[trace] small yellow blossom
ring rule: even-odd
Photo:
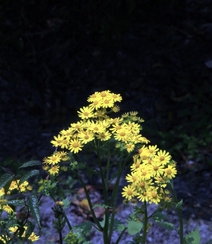
[[[176,168],[172,165],[168,165],[168,167],[164,170],[165,172],[165,176],[169,179],[170,179],[174,178],[177,173],[177,172]]]
[[[33,231],[30,236],[28,238],[30,241],[35,242],[35,241],[39,240],[39,236],[37,236]]]
[[[59,173],[59,166],[55,166],[51,167],[48,171],[50,174],[51,175],[55,175]]]
[[[82,119],[87,119],[92,118],[94,117],[93,110],[92,108],[88,106],[86,108],[85,106],[81,108],[80,109],[78,112],[78,116]]]
[[[77,153],[82,150],[82,144],[79,140],[75,139],[73,140],[71,140],[70,143],[69,150],[74,153],[76,154]]]
[[[54,147],[56,147],[60,146],[64,139],[65,139],[63,135],[57,135],[59,136],[54,136],[54,140],[49,141],[51,142],[51,145],[52,143]]]
[[[122,195],[125,199],[130,200],[134,197],[136,193],[134,187],[130,186],[132,185],[127,185],[129,186],[126,186],[123,188]]]
[[[5,192],[4,188],[1,188],[0,191],[0,197],[4,195],[5,193]]]

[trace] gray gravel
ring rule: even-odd
[[[54,205],[54,202],[48,197],[43,197],[41,203],[40,209],[41,213],[41,219],[44,226],[43,230],[41,234],[40,240],[35,243],[44,243],[48,244],[53,243],[58,243],[58,235],[53,227],[52,223],[53,217],[53,213],[51,209]],[[155,243],[160,244],[170,244],[168,243],[176,244],[180,243],[178,234],[174,231],[169,231],[153,223],[151,228],[148,234],[147,240],[147,244],[151,244]],[[199,227],[199,230],[201,238],[200,244],[206,244],[212,237],[212,220],[211,222],[199,219],[190,219],[184,221],[184,226],[185,234],[198,227]],[[133,211],[133,207],[129,205],[122,205],[117,213],[117,218],[124,222]],[[83,222],[83,218],[74,213],[74,206],[70,206],[66,211],[69,220],[73,226]],[[91,238],[89,241],[92,243],[103,243],[102,235],[93,229],[91,234]],[[178,226],[178,218],[174,212],[168,215],[170,222],[174,223],[177,228]],[[119,244],[127,244],[132,240],[132,236],[125,234]],[[115,232],[112,238],[112,244],[116,241],[119,233]],[[150,205],[148,211],[150,213],[155,210],[156,206],[154,205]],[[64,237],[68,232],[67,225],[64,229],[63,233]]]

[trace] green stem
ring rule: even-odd
[[[99,147],[97,147],[98,162],[99,166],[101,180],[102,182],[103,192],[104,204],[107,205],[108,205],[108,183],[107,178],[109,175],[109,168],[105,169],[107,170],[106,175],[106,180],[105,180],[103,168],[101,158]],[[109,215],[110,215],[108,207],[106,207],[105,210],[105,221],[103,229],[103,236],[104,244],[108,244],[110,243],[110,239],[108,234],[109,222]],[[107,166],[110,162],[108,158],[107,164]]]
[[[88,202],[90,208],[91,214],[95,223],[97,226],[99,230],[99,231],[103,231],[103,229],[99,222],[99,220],[97,218],[93,209],[93,207],[88,191],[85,184],[84,183],[81,178],[76,172],[75,174],[76,176],[82,185],[83,188],[86,195],[86,200],[87,198]]]
[[[63,215],[70,230],[72,230],[72,226],[70,222],[67,217],[67,216],[63,210]],[[54,197],[50,191],[50,195],[54,202],[56,202],[55,198]]]
[[[111,239],[112,234],[113,230],[113,226],[114,222],[115,214],[117,201],[118,193],[119,184],[122,173],[127,161],[128,157],[126,157],[126,158],[121,166],[119,167],[118,176],[116,180],[114,188],[112,194],[109,204],[111,207],[112,205],[112,212],[110,225],[109,234],[109,238]]]
[[[143,233],[142,240],[142,244],[145,244],[146,243],[147,231],[148,221],[147,208],[147,204],[145,200],[144,203],[144,212],[143,227]]]
[[[125,227],[122,231],[117,240],[115,243],[116,244],[118,244],[122,237],[124,233],[127,229],[127,227]]]
[[[177,214],[179,218],[180,227],[179,227],[180,243],[181,244],[183,244],[184,243],[183,236],[184,231],[183,220],[181,207],[177,207],[176,210]],[[173,183],[170,182],[168,185],[168,189],[169,189],[172,195],[173,199],[176,204],[180,202],[179,201],[174,190]]]

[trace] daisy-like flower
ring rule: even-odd
[[[114,105],[114,103],[111,97],[109,98],[102,99],[101,104],[102,107],[105,108],[112,108]]]
[[[95,121],[91,121],[89,128],[89,129],[95,133],[100,133],[105,131],[105,129],[102,123],[98,121],[94,122]]]
[[[59,131],[61,132],[59,133],[67,139],[69,139],[72,135],[72,129],[70,128],[69,128],[66,130]]]
[[[4,205],[3,208],[4,211],[10,214],[11,213],[15,211],[8,205]]]
[[[153,160],[150,165],[153,178],[154,177],[158,177],[163,176],[164,172],[164,166],[159,162]]]
[[[100,100],[96,100],[92,102],[89,106],[91,109],[99,110],[97,109],[101,108],[102,104]]]
[[[99,133],[95,136],[102,141],[106,141],[110,139],[111,137],[111,133],[107,132],[109,131],[106,131]]]
[[[52,155],[46,158],[44,158],[44,162],[50,165],[54,165],[58,164],[61,160],[61,155],[60,154],[56,152],[57,153],[55,153]]]
[[[61,145],[61,144],[65,138],[63,137],[65,136],[60,135],[56,136],[58,137],[54,136],[54,140],[49,141],[51,142],[51,145],[52,143],[54,147],[62,146]]]
[[[77,123],[71,123],[70,125],[70,129],[69,127],[70,131],[74,132],[78,132],[82,129],[84,128],[83,123],[82,121],[78,121]]]
[[[151,156],[154,156],[159,149],[158,147],[157,149],[157,145],[152,146],[154,145],[149,145],[148,148],[149,152]]]
[[[77,112],[79,117],[82,119],[87,119],[95,117],[93,111],[93,109],[91,107],[87,106],[88,107],[82,106],[84,107],[80,108],[81,109]]]
[[[111,95],[114,102],[121,102],[122,100],[122,98],[120,94],[116,94],[112,93]]]
[[[138,182],[140,178],[139,174],[136,172],[132,172],[131,174],[127,174],[126,178],[125,178],[127,182],[136,184],[136,182]]]
[[[132,134],[139,134],[140,130],[140,125],[136,123],[132,122],[130,122],[126,125],[126,129],[128,129],[131,133]]]
[[[135,146],[133,143],[129,143],[125,144],[125,147],[128,153],[132,152],[134,150]]]
[[[91,141],[94,140],[94,133],[93,133],[90,131],[82,131],[78,133],[78,139],[84,144],[86,144]]]
[[[82,150],[82,144],[79,140],[75,139],[73,140],[71,140],[70,143],[69,150],[74,153],[76,154],[77,153]]]
[[[147,193],[148,197],[148,201],[151,203],[153,203],[158,204],[161,200],[161,196],[158,194],[157,189],[157,188],[152,187],[151,189],[150,187]]]
[[[138,155],[134,155],[133,158],[134,163],[130,166],[132,172],[134,172],[134,171],[139,169],[141,165],[141,162],[139,158],[138,159]]]
[[[60,145],[61,148],[64,149],[66,148],[66,150],[69,146],[69,139],[65,138],[64,137],[64,141],[63,139]]]
[[[164,171],[166,177],[169,179],[170,179],[174,178],[177,173],[177,171],[175,167],[173,166],[175,165],[168,165],[167,169],[166,167]]]
[[[131,185],[127,185],[129,186],[126,186],[123,188],[122,195],[126,200],[130,200],[134,197],[136,193],[134,187]]]
[[[142,192],[144,193],[137,193],[137,196],[136,196],[139,200],[143,202],[146,201],[146,203],[149,199],[147,192],[147,191]]]
[[[129,131],[123,127],[117,131],[116,132],[114,135],[114,138],[119,141],[127,142],[130,138],[129,135]]]
[[[171,159],[171,157],[169,153],[164,150],[165,151],[160,150],[156,153],[158,154],[154,157],[161,162],[163,164],[167,164]]]
[[[59,172],[59,166],[54,166],[52,167],[47,171],[51,174],[49,175],[57,175]]]

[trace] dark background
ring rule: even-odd
[[[0,6],[0,157],[2,166],[16,167],[26,160],[35,159],[41,159],[54,151],[49,142],[61,129],[65,128],[76,119],[77,110],[86,103],[86,99],[92,92],[108,89],[123,96],[121,108],[123,112],[134,110],[139,111],[140,116],[145,119],[143,135],[164,149],[169,150],[178,164],[179,176],[183,178],[185,183],[189,178],[189,191],[185,186],[179,185],[180,196],[188,199],[188,191],[193,194],[188,205],[193,207],[192,212],[196,203],[198,212],[206,205],[208,210],[200,215],[207,216],[212,206],[212,185],[208,184],[211,177],[212,155],[212,87],[212,70],[210,60],[212,60],[212,2],[208,0],[107,0],[65,1],[1,0]]]

